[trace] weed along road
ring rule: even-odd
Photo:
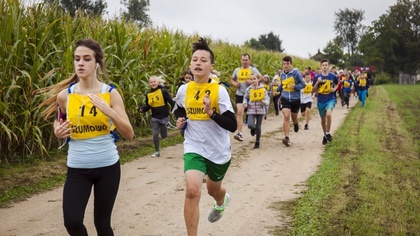
[[[291,146],[286,148],[282,143],[283,136],[282,127],[283,117],[270,114],[262,125],[261,148],[252,150],[255,138],[250,135],[248,129],[244,127],[244,142],[239,142],[231,136],[232,148],[232,163],[224,182],[232,199],[221,220],[215,223],[209,223],[206,219],[214,201],[206,194],[204,183],[200,207],[199,235],[271,235],[270,231],[288,224],[290,217],[272,204],[290,201],[298,197],[305,188],[305,182],[316,170],[321,161],[321,156],[325,147],[322,143],[322,130],[317,110],[313,109],[309,130],[304,130],[301,120],[299,133],[290,132]],[[183,214],[184,195],[183,154],[183,146],[181,144],[161,150],[161,156],[157,158],[147,156],[139,158],[122,166],[122,177],[119,191],[113,213],[112,226],[116,235],[186,235]],[[20,236],[37,235],[49,236],[66,235],[62,214],[62,187],[40,194],[6,208],[0,209],[0,235],[16,235]],[[339,101],[332,114],[332,135],[343,121],[350,109],[340,106]],[[91,201],[88,206],[84,222],[90,234],[95,234],[92,216],[93,202]],[[349,100],[352,108],[355,104],[357,99],[353,97]]]

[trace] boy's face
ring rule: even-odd
[[[310,75],[306,75],[304,78],[305,82],[307,82],[311,81],[311,76]]]
[[[195,79],[202,79],[203,78],[210,75],[211,70],[213,69],[213,65],[211,62],[210,56],[210,52],[209,52],[205,50],[198,50],[193,53],[192,58],[190,64],[190,69]],[[200,82],[201,81],[197,80],[196,82]]]
[[[292,67],[292,63],[289,61],[283,61],[283,65],[284,71],[288,72],[291,71]]]
[[[324,73],[328,72],[328,68],[329,66],[328,62],[323,62],[321,65],[321,69],[323,73],[324,71]]]

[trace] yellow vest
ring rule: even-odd
[[[359,78],[359,86],[364,87],[366,86],[366,79],[364,78]]]
[[[332,81],[327,79],[325,80],[323,80],[323,84],[320,86],[319,87],[318,93],[323,94],[330,94],[331,92],[331,83]]]
[[[290,88],[290,85],[295,85],[295,81],[293,77],[290,77],[284,80],[282,80],[282,87],[284,91],[291,92],[295,91],[294,88]]]
[[[252,72],[251,68],[241,68],[238,72],[237,76],[238,80],[240,83],[244,83],[246,80],[250,79],[250,77],[252,73]]]
[[[67,100],[67,119],[72,122],[71,137],[73,139],[86,139],[108,134],[114,129],[110,118],[105,115],[97,108],[93,104],[88,96],[79,94],[69,93]],[[107,93],[96,94],[96,96],[100,96],[109,106],[111,97],[110,92],[105,92]]]
[[[275,93],[276,92],[278,87],[280,86],[276,85],[273,85],[272,88],[272,92]]]
[[[208,115],[204,110],[203,97],[209,94],[212,108],[215,112],[220,113],[218,102],[219,83],[211,83],[199,84],[193,81],[190,81],[186,90],[185,103],[185,107],[186,113],[188,118],[192,120],[209,120],[211,119]]]
[[[308,95],[312,93],[312,89],[313,87],[311,83],[307,83],[303,90],[303,94]]]
[[[261,88],[253,89],[255,88],[250,88],[250,101],[253,102],[260,101],[265,99],[265,88]]]
[[[350,82],[346,81],[344,81],[343,84],[344,88],[350,88],[350,84],[351,86]]]
[[[160,107],[165,105],[165,103],[164,98],[162,93],[162,89],[158,89],[152,92],[150,92],[147,94],[148,100],[148,104],[152,107]]]

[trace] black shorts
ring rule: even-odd
[[[307,102],[309,103],[305,103],[300,105],[301,113],[304,113],[306,109],[307,108],[311,109],[312,103],[313,102]]]
[[[300,108],[300,100],[292,101],[290,101],[282,97],[281,100],[282,109],[290,109],[292,113],[298,113]]]
[[[238,103],[242,104],[243,102],[244,96],[236,95],[235,96],[236,104],[240,104]]]

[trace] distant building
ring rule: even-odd
[[[320,61],[324,59],[328,59],[328,55],[324,53],[321,52],[319,48],[317,54],[314,55],[310,58],[317,61]]]

